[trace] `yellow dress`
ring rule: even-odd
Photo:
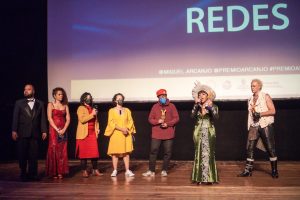
[[[133,147],[132,134],[136,133],[135,127],[134,124],[132,117],[131,112],[128,108],[122,108],[124,109],[122,114],[120,115],[118,110],[115,108],[111,108],[108,113],[108,121],[106,129],[104,135],[110,137],[109,145],[107,154],[111,156],[113,154],[119,154],[130,153],[133,151]],[[129,130],[129,134],[126,136],[120,131],[116,129],[116,125],[121,128],[126,128]]]

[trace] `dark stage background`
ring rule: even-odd
[[[36,97],[47,103],[47,90],[47,2],[42,0],[15,0],[11,1],[1,1],[0,21],[1,25],[1,57],[0,61],[1,65],[1,89],[0,108],[1,112],[0,131],[0,161],[16,160],[15,144],[11,139],[11,122],[14,103],[17,99],[22,98],[24,84],[29,83],[33,83],[36,88]],[[241,160],[245,159],[245,148],[247,136],[246,124],[247,122],[247,101],[223,101],[215,103],[219,106],[220,114],[220,118],[216,125],[217,134],[216,155],[217,160]],[[284,100],[274,100],[277,111],[275,125],[277,152],[280,160],[300,160],[300,106],[299,99],[286,99]],[[174,102],[180,114],[180,122],[176,128],[176,136],[173,153],[173,160],[192,160],[194,151],[192,138],[193,122],[189,117],[190,111],[193,104],[192,100],[187,102]],[[151,127],[147,120],[149,112],[153,103],[132,103],[124,105],[132,110],[135,123],[137,130],[135,146],[135,150],[131,157],[134,159],[148,159]],[[75,158],[75,136],[77,121],[76,110],[79,104],[70,104],[71,116],[71,124],[69,130],[69,159]],[[107,112],[111,105],[102,103],[99,105],[100,111],[99,115],[100,119],[102,134],[105,128],[107,120]],[[100,159],[108,159],[106,152],[109,139],[101,135],[99,139]],[[48,140],[40,143],[40,158],[45,159]],[[257,159],[267,159],[267,155],[257,150]]]

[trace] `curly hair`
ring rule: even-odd
[[[121,93],[118,93],[114,95],[112,99],[112,103],[115,107],[117,103],[115,102],[118,95],[122,96],[123,102],[125,100],[125,96]]]
[[[89,92],[85,92],[81,95],[80,100],[80,104],[83,105],[84,105],[85,99],[88,97],[86,96],[91,96],[92,98],[92,96]]]
[[[63,95],[63,98],[61,103],[64,105],[67,105],[68,103],[68,98],[66,93],[64,89],[60,87],[57,87],[52,90],[52,93],[53,99],[54,97],[57,93],[57,92],[61,91]]]

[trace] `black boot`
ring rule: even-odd
[[[246,164],[244,171],[242,173],[237,175],[239,177],[247,177],[252,176],[253,165],[253,161],[248,161],[247,159]]]
[[[271,176],[274,178],[278,178],[279,177],[277,167],[277,160],[273,161],[270,161],[272,170],[271,172]]]

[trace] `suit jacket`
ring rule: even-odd
[[[26,138],[28,137],[39,138],[43,132],[47,132],[47,125],[44,104],[42,101],[35,99],[35,101],[32,111],[28,104],[26,99],[22,99],[16,101],[14,108],[13,116],[12,131],[16,131],[18,135],[19,138]]]

